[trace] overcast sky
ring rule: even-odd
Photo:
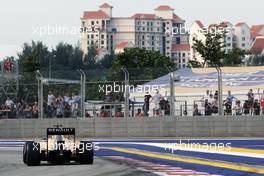
[[[113,16],[130,16],[135,13],[153,13],[153,9],[160,5],[169,5],[175,9],[175,13],[187,21],[188,26],[195,20],[199,19],[206,24],[213,23],[217,23],[223,21],[230,21],[231,23],[235,23],[243,21],[251,25],[264,23],[264,0],[258,0],[182,0],[112,0],[37,0],[1,0],[0,7],[0,59],[8,55],[15,55],[19,50],[24,42],[28,42],[32,40],[41,40],[51,48],[61,41],[67,42],[75,45],[79,40],[79,36],[74,31],[75,27],[77,29],[80,25],[80,18],[83,11],[88,10],[97,10],[98,6],[105,2],[107,2],[114,7],[113,12]],[[50,28],[59,27],[66,27],[70,30],[72,34],[67,34],[46,35],[40,36],[38,31],[40,27],[48,28],[48,25]]]

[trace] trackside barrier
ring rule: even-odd
[[[4,119],[0,120],[0,138],[26,138],[45,137],[46,132],[46,128],[56,124],[61,124],[66,127],[76,127],[77,136],[82,137],[264,137],[264,117],[258,116],[225,116],[221,117],[217,116],[198,116],[196,117],[177,117],[173,118],[169,117],[149,117],[127,118],[73,118],[51,119]]]

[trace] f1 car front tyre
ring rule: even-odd
[[[80,164],[93,164],[94,156],[94,149],[93,144],[92,142],[82,141],[79,147],[78,156]]]
[[[29,166],[35,166],[40,165],[41,160],[40,153],[40,144],[38,143],[36,143],[32,141],[29,141],[25,143],[23,150],[23,162]]]

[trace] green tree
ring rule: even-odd
[[[41,42],[37,42],[33,41],[30,43],[24,43],[22,47],[22,52],[18,53],[18,60],[20,72],[33,72],[37,70],[41,67],[46,67],[48,64],[48,59],[50,58],[50,54],[48,50],[48,47]]]
[[[170,60],[170,58],[165,56],[161,54],[157,51],[152,51],[144,49],[138,48],[125,48],[124,52],[117,55],[110,70],[112,74],[111,75],[112,78],[120,80],[123,80],[123,74],[121,70],[121,68],[126,68],[131,71],[130,72],[130,78],[131,80],[135,79],[146,80],[154,79],[160,76],[168,73],[167,67],[174,69],[175,67],[174,63]],[[113,75],[116,74],[116,76]]]
[[[224,58],[223,63],[223,65],[228,66],[238,66],[242,64],[243,64],[243,60],[246,54],[250,53],[249,52],[238,48],[234,48],[232,51],[228,52]]]
[[[203,67],[207,65],[208,66],[216,67],[217,66],[222,66],[222,61],[225,57],[225,50],[224,52],[225,44],[224,42],[225,32],[209,32],[205,34],[205,36],[206,38],[204,43],[202,40],[198,40],[194,38],[194,45],[193,47],[194,51],[199,53],[203,59]],[[218,31],[217,28],[214,30]]]

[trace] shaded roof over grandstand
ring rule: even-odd
[[[250,88],[259,88],[264,89],[264,67],[222,67],[223,73],[223,84],[224,90],[229,89],[237,91],[242,90],[247,90]],[[203,68],[195,69],[186,68],[175,71],[176,75],[180,76],[180,81],[175,82],[176,89],[182,89],[182,92],[188,92],[189,87],[193,91],[197,91],[205,89],[217,89],[217,71],[213,68]],[[169,74],[163,76],[153,80],[143,85],[145,86],[162,85],[167,88],[169,87],[170,83],[170,79]]]

